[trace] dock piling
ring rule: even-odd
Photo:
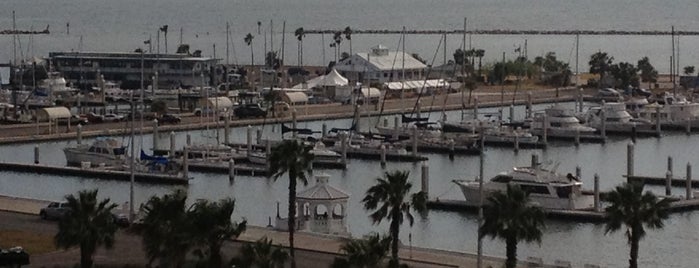
[[[509,123],[513,123],[514,121],[514,114],[515,114],[514,110],[514,106],[511,104],[509,108]]]
[[[35,164],[39,164],[40,163],[39,160],[39,146],[37,145],[35,145],[34,150],[34,162]]]
[[[515,133],[514,140],[514,151],[516,154],[519,150],[520,145],[519,142],[519,136],[516,134]]]
[[[582,177],[581,170],[580,166],[576,166],[575,170],[576,178],[578,178],[580,181]]]
[[[686,200],[693,199],[692,186],[692,178],[691,165],[688,161],[686,168]]]
[[[594,209],[597,213],[598,212],[601,210],[600,207],[600,200],[599,181],[599,176],[598,174],[594,174]]]
[[[186,136],[186,146],[191,146],[191,135],[188,133]]]
[[[576,130],[574,143],[577,148],[580,144],[580,130],[578,130],[580,129]]]
[[[665,192],[666,196],[671,196],[671,187],[672,177],[672,173],[669,169],[666,173],[666,177]]]
[[[173,131],[171,131],[169,135],[170,143],[170,153],[169,151],[170,158],[174,158],[175,157],[176,147],[175,132]]]
[[[655,110],[656,116],[655,120],[656,126],[656,133],[657,137],[660,137],[661,135],[661,131],[660,114],[660,106],[656,107],[656,112]]]
[[[413,126],[412,129],[412,152],[413,156],[417,156],[418,152],[418,130],[416,126]]]
[[[153,124],[152,143],[152,147],[153,151],[156,151],[158,149],[158,145],[159,141],[158,142],[159,130],[158,120],[153,118]]]
[[[397,116],[395,116],[394,119],[394,130],[392,139],[397,141],[399,138],[399,134],[400,118]]]
[[[257,145],[261,145],[262,143],[262,130],[260,128],[256,128],[256,143]]]
[[[230,144],[230,114],[227,112],[224,117],[224,144]]]
[[[600,112],[601,114],[601,122],[602,120],[601,129],[601,134],[603,141],[606,141],[606,118],[607,116],[603,108]],[[604,103],[603,104],[604,106]]]
[[[381,166],[384,167],[386,166],[386,155],[387,151],[386,146],[382,144],[380,147],[381,152],[380,159]]]
[[[690,135],[691,133],[691,119],[689,118],[687,118],[686,123],[686,130],[685,130],[687,135]]]
[[[355,105],[354,124],[355,122],[355,131],[359,132],[361,131],[360,128],[360,105]]]
[[[627,182],[629,182],[629,178],[633,176],[634,176],[634,148],[635,146],[633,142],[632,142],[627,145]]]
[[[478,119],[478,97],[474,97],[473,114],[473,119],[476,120]]]
[[[449,157],[452,161],[453,160],[455,153],[455,143],[454,139],[449,139]]]
[[[232,157],[231,160],[228,161],[228,180],[232,182],[235,180],[235,161]]]
[[[265,154],[267,157],[266,166],[267,170],[269,170],[271,165],[270,158],[272,149],[271,142],[269,139],[265,141]]]
[[[82,142],[82,124],[78,124],[77,127],[77,143],[79,146]]]
[[[581,88],[579,89],[578,100],[578,104],[579,102],[578,109],[579,109],[578,112],[582,113],[583,111],[583,100],[584,102],[583,93],[583,89]]]
[[[543,116],[543,135],[542,135],[544,147],[545,146],[547,145],[548,135],[548,126],[549,120],[547,115],[545,113]]]
[[[667,163],[667,170],[671,173],[673,173],[673,160],[672,156],[668,156]]]
[[[533,168],[537,168],[538,166],[538,155],[534,154],[532,154],[531,157],[531,167]]]
[[[291,113],[292,117],[292,129],[294,129],[294,131],[292,131],[292,138],[295,139],[297,138],[297,132],[296,134],[297,124],[297,114],[296,109],[292,109]]]
[[[532,108],[532,96],[531,92],[528,92],[527,95],[526,113],[526,117],[529,118],[531,118]]]
[[[637,129],[635,125],[633,127],[632,125],[631,138],[632,142],[636,143],[637,133]]]
[[[182,159],[183,167],[183,175],[185,179],[187,179],[189,178],[188,174],[189,170],[188,161],[189,163],[188,156],[189,150],[189,146],[185,146],[183,149],[183,161]]]
[[[427,195],[428,195],[429,191],[429,167],[426,161],[422,163],[421,170],[421,175],[422,189],[421,191]]]
[[[342,163],[345,164],[347,163],[347,133],[343,132],[340,133],[341,149]]]
[[[247,156],[250,157],[252,152],[252,127],[249,125],[248,124],[246,131],[247,129],[247,139],[246,144],[247,152]]]
[[[321,135],[322,133],[322,138],[325,138],[327,135],[327,125],[328,124],[324,123],[322,125],[322,130]]]

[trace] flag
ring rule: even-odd
[[[521,52],[521,46],[517,48],[513,51],[516,52]]]
[[[142,43],[146,44],[150,44],[151,42],[150,38],[149,40],[146,40]]]

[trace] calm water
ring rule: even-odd
[[[263,21],[262,35],[256,35],[253,44],[256,64],[261,63],[265,38],[270,48],[269,20],[274,18],[274,48],[281,46],[281,20],[287,21],[285,52],[287,64],[296,64],[297,45],[292,31],[300,26],[309,29],[323,28],[388,29],[461,29],[464,17],[469,17],[469,29],[512,29],[667,30],[673,25],[679,30],[695,30],[699,24],[696,12],[699,2],[689,0],[661,1],[657,0],[579,1],[566,0],[498,1],[477,0],[469,1],[444,0],[432,1],[398,0],[369,1],[309,0],[280,1],[276,0],[243,1],[235,0],[154,0],[148,1],[126,0],[111,1],[101,0],[6,0],[0,13],[0,29],[12,28],[11,10],[16,10],[18,29],[51,27],[52,35],[36,35],[30,44],[28,36],[21,36],[21,51],[24,56],[47,56],[49,51],[133,51],[151,37],[154,42],[159,25],[169,25],[168,50],[174,52],[183,28],[183,42],[226,61],[225,22],[231,22],[231,63],[250,64],[250,48],[242,41],[245,33],[257,34],[257,21]],[[587,144],[577,148],[566,144],[555,144],[546,150],[521,150],[517,155],[508,149],[489,149],[485,157],[486,178],[515,165],[528,165],[531,153],[539,153],[542,160],[560,162],[559,171],[572,172],[577,164],[582,167],[585,184],[591,187],[593,173],[600,173],[602,189],[607,190],[620,183],[625,169],[626,140],[612,140],[606,144]],[[549,263],[556,259],[568,260],[579,266],[586,262],[609,267],[624,267],[629,250],[622,232],[605,236],[602,225],[550,221],[541,245],[520,245],[519,257],[542,256]],[[218,199],[231,196],[239,200],[235,218],[245,217],[257,225],[266,225],[268,217],[274,216],[277,201],[285,211],[286,184],[284,180],[274,183],[264,178],[239,176],[232,184],[225,175],[194,173],[188,191],[191,198]],[[699,213],[673,214],[664,230],[650,232],[641,245],[641,267],[694,267]],[[128,183],[67,177],[30,175],[4,172],[0,177],[0,194],[52,199],[83,189],[99,188],[101,194],[119,202],[128,201]],[[414,245],[472,252],[476,250],[476,218],[470,214],[430,211],[427,219],[418,220],[412,228],[403,227],[402,239],[406,245],[411,232]],[[670,38],[651,36],[582,36],[580,42],[580,70],[586,70],[589,55],[600,50],[608,52],[618,61],[635,62],[646,54],[660,72],[669,72]],[[467,39],[473,47],[486,49],[485,62],[499,60],[504,51],[509,59],[514,57],[514,49],[527,41],[530,58],[554,50],[560,59],[575,66],[575,42],[573,36],[487,36],[475,35]],[[639,139],[636,149],[636,173],[661,176],[668,156],[675,157],[675,170],[683,170],[686,162],[699,163],[694,153],[699,136],[677,135],[658,138]],[[347,171],[328,171],[333,184],[351,193],[349,227],[354,236],[387,229],[387,225],[373,226],[359,203],[364,192],[384,170],[375,162],[352,160]],[[474,178],[478,172],[478,157],[458,156],[452,161],[442,155],[430,155],[431,197],[461,198],[459,191],[450,181],[455,178]],[[322,65],[331,60],[330,36],[308,35],[304,41],[304,64]],[[406,50],[418,53],[429,61],[437,53],[435,64],[442,64],[442,51],[436,51],[439,37],[410,35],[406,39]],[[398,46],[399,36],[353,35],[353,51],[365,51],[379,43],[394,49]],[[32,144],[0,147],[0,161],[32,161]],[[42,162],[63,165],[65,160],[61,151],[70,141],[41,143]],[[680,43],[681,67],[699,62],[699,53],[692,47],[699,41],[698,37],[682,37]],[[143,202],[151,195],[169,193],[174,187],[137,184],[136,201]],[[13,57],[11,36],[0,36],[0,62],[7,62]],[[409,163],[389,163],[388,169],[408,169],[419,186],[419,166]],[[484,252],[493,255],[505,255],[503,242],[487,240]],[[211,142],[212,133],[192,131],[194,142]],[[450,36],[447,43],[449,53],[461,45],[461,36]],[[329,126],[347,127],[350,120],[328,121]],[[244,129],[235,129],[234,140],[244,141]],[[178,144],[184,143],[186,133],[177,133]],[[265,136],[279,136],[267,126]],[[152,139],[149,134],[142,141],[149,148]],[[320,128],[319,123],[302,123],[299,125]],[[349,51],[346,39],[341,45],[342,51]],[[66,34],[66,23],[70,23],[70,34]],[[164,51],[164,39],[161,35],[161,51]],[[164,135],[161,140],[166,148],[167,139]]]
[[[49,51],[130,51],[144,46],[143,41],[151,38],[155,47],[157,30],[160,25],[169,25],[168,40],[168,51],[173,52],[179,42],[181,28],[183,42],[191,45],[192,50],[199,49],[206,55],[214,55],[226,61],[226,21],[231,24],[230,51],[230,63],[250,64],[250,48],[242,40],[247,33],[255,34],[253,45],[256,64],[262,63],[264,47],[280,49],[282,39],[282,21],[286,21],[285,57],[287,64],[297,64],[297,43],[292,31],[299,27],[307,29],[343,29],[347,26],[357,29],[401,29],[402,25],[410,29],[462,29],[464,16],[469,19],[469,29],[554,29],[567,30],[578,29],[601,30],[668,30],[674,25],[677,30],[695,30],[699,24],[699,19],[694,12],[699,6],[698,2],[690,0],[675,0],[670,4],[661,0],[579,1],[568,0],[498,1],[476,0],[467,1],[445,0],[432,1],[398,0],[369,1],[307,0],[282,1],[274,0],[247,1],[233,0],[204,0],[195,2],[187,0],[155,0],[149,1],[127,0],[110,1],[102,0],[36,0],[30,1],[6,0],[0,15],[0,28],[12,28],[12,10],[16,11],[18,29],[42,29],[50,24],[51,35],[37,35],[30,44],[29,36],[21,36],[21,50],[25,56],[47,56]],[[669,72],[669,59],[671,55],[671,42],[669,37],[641,36],[583,36],[580,42],[580,69],[586,71],[589,55],[600,50],[607,51],[618,61],[629,61],[634,63],[646,54],[660,72]],[[475,35],[467,40],[473,47],[486,49],[485,62],[499,60],[504,51],[509,59],[515,57],[514,49],[528,40],[528,54],[532,57],[554,50],[559,58],[575,67],[575,44],[573,36],[490,36]],[[328,45],[332,37],[315,35],[308,35],[304,41],[304,64],[327,65],[333,54]],[[418,53],[431,63],[441,37],[411,35],[406,38],[406,51]],[[379,43],[394,49],[398,46],[399,35],[353,35],[353,51],[365,51]],[[699,41],[698,37],[683,37],[680,42],[680,66],[691,65],[699,61],[699,53],[692,46]],[[12,58],[12,36],[0,37],[0,62],[6,62]],[[449,59],[454,49],[461,46],[461,36],[450,36],[447,43]],[[340,45],[342,51],[350,51],[346,40]],[[442,52],[438,52],[435,64],[442,64]],[[274,36],[270,37],[270,22],[273,18]],[[165,38],[161,35],[161,51],[165,50]],[[70,23],[70,34],[67,34],[66,23]],[[258,36],[258,21],[263,23]]]
[[[559,172],[573,172],[577,164],[582,167],[584,183],[591,189],[593,172],[601,176],[601,189],[608,190],[623,181],[621,175],[625,173],[626,150],[627,140],[613,139],[605,144],[587,144],[577,147],[566,144],[554,144],[546,150],[521,150],[517,155],[509,148],[488,148],[485,159],[486,178],[516,165],[528,165],[532,153],[540,154],[543,162],[560,163]],[[604,225],[582,223],[549,221],[541,244],[520,245],[520,256],[542,256],[548,263],[558,259],[568,260],[580,266],[586,263],[594,263],[609,267],[624,267],[628,250],[623,233],[604,235]],[[216,200],[231,196],[238,200],[234,219],[246,218],[254,225],[266,225],[269,217],[274,217],[277,202],[281,202],[281,210],[285,211],[287,185],[285,179],[275,182],[259,177],[238,176],[232,184],[224,174],[192,173],[193,178],[187,190],[192,201],[201,198]],[[643,267],[692,267],[695,260],[692,249],[699,238],[697,233],[699,213],[673,214],[662,231],[650,231],[641,246],[641,262]],[[59,200],[66,194],[83,189],[99,188],[101,195],[120,203],[128,200],[128,183],[56,176],[48,176],[3,172],[0,178],[0,194]],[[455,212],[429,211],[427,219],[418,219],[413,227],[403,226],[401,239],[407,244],[411,232],[413,245],[471,252],[476,252],[477,222],[475,215]],[[359,202],[363,194],[384,171],[377,162],[350,159],[350,168],[344,171],[337,170],[319,171],[331,175],[331,183],[351,194],[349,209],[349,229],[355,237],[374,231],[384,232],[388,227],[385,223],[374,227]],[[639,139],[636,148],[636,174],[661,176],[664,172],[667,156],[674,156],[676,169],[682,176],[686,162],[699,163],[692,152],[699,137],[678,134],[655,138]],[[444,155],[429,155],[430,177],[430,196],[446,199],[459,199],[463,197],[451,180],[457,178],[474,178],[478,173],[479,157],[458,155],[452,162]],[[33,144],[0,146],[0,161],[33,161]],[[74,141],[39,143],[43,163],[62,165],[66,162],[60,149]],[[170,193],[176,186],[160,186],[136,184],[136,202],[144,202],[152,195]],[[420,166],[412,163],[389,163],[387,169],[410,169],[415,188],[419,187]],[[485,254],[504,256],[504,244],[497,240],[485,240]],[[214,132],[191,131],[193,143],[213,142]],[[238,128],[233,131],[233,139],[243,143],[246,129]],[[351,120],[327,121],[328,127],[346,127]],[[265,137],[279,137],[278,129],[268,126],[264,128]],[[321,122],[303,122],[299,126],[320,129]],[[176,136],[178,144],[184,144],[186,132],[178,132]],[[151,134],[143,137],[144,148],[151,148]],[[168,148],[167,134],[161,134],[161,147]],[[377,119],[363,121],[365,127],[374,125]],[[684,194],[684,189],[674,188],[675,193]],[[458,118],[458,112],[450,112],[451,117]],[[658,193],[663,191],[659,188],[650,188]],[[141,139],[137,138],[136,143],[138,148]],[[518,115],[522,107],[517,107]]]

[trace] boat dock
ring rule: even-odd
[[[495,141],[487,139],[483,142],[485,146],[498,147],[505,147],[517,149],[543,149],[547,147],[547,144],[540,141],[534,142],[528,142],[516,141],[518,142],[510,141]]]
[[[15,163],[7,162],[0,162],[0,170],[5,171],[9,171],[29,173],[73,176],[89,178],[93,178],[112,180],[129,181],[132,174],[128,171],[112,170],[97,168],[63,167],[38,164]],[[145,183],[168,184],[173,184],[188,185],[188,179],[180,176],[152,173],[135,172],[134,177],[135,181]]]
[[[229,162],[225,161],[218,161],[214,162],[208,161],[197,161],[189,158],[190,162],[188,164],[189,171],[202,172],[218,173],[225,174],[230,174],[230,169]],[[259,176],[264,177],[268,176],[269,172],[265,167],[256,165],[240,164],[235,164],[233,174],[236,175]]]
[[[593,209],[585,210],[565,210],[545,209],[546,216],[551,219],[555,219],[582,222],[604,222],[607,217],[605,212],[601,211],[594,211]],[[427,205],[428,209],[432,209],[450,211],[455,211],[478,212],[478,204],[470,204],[463,200],[437,200],[428,200]],[[681,199],[673,198],[674,200],[670,204],[669,211],[675,213],[695,210],[699,209],[699,199],[695,198],[691,199]]]
[[[638,176],[631,176],[623,175],[623,177],[626,177],[628,182],[633,182],[640,183],[646,185],[646,184],[651,185],[658,185],[662,186],[667,185],[667,177]],[[671,177],[670,184],[671,186],[682,187],[686,187],[687,183],[686,178],[679,177]],[[699,188],[699,181],[695,180],[691,180],[690,183],[692,188]]]

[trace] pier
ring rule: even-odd
[[[44,174],[74,176],[96,179],[118,180],[123,181],[129,181],[131,174],[127,171],[112,170],[96,168],[65,167],[35,164],[0,162],[0,170],[4,171],[8,171],[29,173]],[[188,185],[188,178],[179,176],[151,173],[135,172],[134,177],[135,181],[144,183],[165,184],[171,184]]]

